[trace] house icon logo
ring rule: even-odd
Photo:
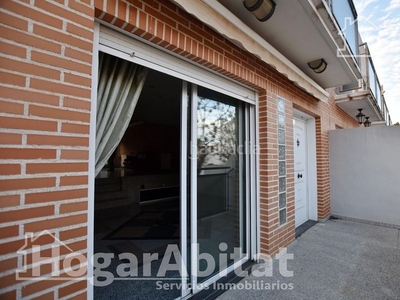
[[[46,230],[36,234],[30,233],[25,234],[25,243],[17,252],[22,258],[22,267],[16,273],[16,280],[86,280],[87,262],[86,256],[80,252],[75,252],[52,233]]]
[[[358,32],[358,24],[361,23],[365,24],[371,29],[369,30],[381,31],[380,27],[374,23],[370,21],[370,18],[367,18],[362,15],[359,15],[354,21],[351,17],[347,17],[344,19],[345,23],[345,25],[343,29],[339,31],[339,35],[343,37],[346,41],[354,34],[350,33],[355,30]],[[342,47],[344,48],[338,48],[337,51],[337,57],[369,57],[371,56],[369,52],[361,53],[346,54],[347,52],[346,46]],[[358,35],[354,38],[358,39]],[[357,39],[356,43],[360,42]]]

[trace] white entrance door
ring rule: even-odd
[[[298,118],[294,118],[294,160],[295,164],[294,168],[295,184],[295,226],[298,227],[309,219],[308,199],[307,186],[307,163],[306,126],[306,122]]]

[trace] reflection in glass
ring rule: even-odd
[[[229,159],[235,155],[236,139],[236,107],[231,105],[222,103],[214,100],[203,97],[199,97],[198,104],[198,148],[199,152],[198,163],[199,167],[210,165],[217,166],[222,166],[226,165]]]
[[[197,231],[199,247],[199,254],[208,253],[214,258],[217,267],[207,273],[207,264],[205,260],[199,260],[198,282],[201,282],[242,258],[245,251],[245,211],[244,190],[240,190],[242,180],[244,153],[239,153],[236,149],[242,149],[240,145],[244,145],[244,140],[240,140],[239,128],[244,125],[239,122],[241,110],[240,101],[214,91],[198,87],[197,134],[198,153],[197,162],[197,213],[198,217],[197,226]],[[220,253],[227,253],[227,260],[220,261]],[[241,249],[234,254],[234,248]]]

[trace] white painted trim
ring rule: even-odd
[[[316,130],[315,117],[307,114],[297,109],[293,109],[293,117],[302,120],[306,122],[306,130],[307,152],[307,180],[308,214],[308,218],[311,220],[318,221],[318,208],[317,185],[317,170],[316,141]]]
[[[329,94],[320,86],[279,52],[232,13],[221,4],[215,0],[172,0],[188,12],[196,16],[199,20],[208,25],[223,35],[232,40],[237,41],[249,52],[255,55],[274,68],[280,73],[284,75],[290,80],[294,82],[318,99],[324,102],[328,101]]]
[[[92,62],[91,101],[90,124],[89,142],[88,185],[88,211],[87,218],[88,216],[87,225],[88,229],[87,238],[88,267],[87,270],[87,299],[92,300],[94,297],[93,274],[93,264],[92,260],[94,253],[94,219],[95,185],[95,161],[96,139],[96,126],[97,104],[97,95],[98,73],[98,65],[99,27],[99,23],[94,23],[93,49]]]
[[[303,120],[307,120],[311,118],[315,118],[314,117],[295,108],[293,108],[293,116]]]
[[[255,100],[255,91],[247,87],[220,74],[216,74],[193,62],[189,62],[180,57],[176,57],[173,53],[168,52],[164,49],[159,49],[153,45],[149,45],[139,40],[133,35],[123,34],[105,26],[100,26],[100,50],[107,53],[150,68],[175,77],[225,94],[245,102],[254,104]]]

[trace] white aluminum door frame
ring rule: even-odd
[[[246,225],[246,255],[242,258],[224,270],[221,271],[204,281],[199,286],[197,280],[198,258],[197,223],[197,129],[197,85],[192,84],[190,104],[191,117],[190,126],[191,138],[190,145],[190,202],[190,208],[191,220],[190,224],[191,240],[191,281],[192,295],[200,292],[204,287],[209,286],[223,276],[239,267],[248,260],[256,257],[257,251],[257,221],[256,196],[257,187],[256,180],[257,174],[256,159],[254,151],[256,140],[255,106],[250,104],[243,103],[244,114],[244,118],[240,118],[245,122],[244,126],[245,132],[239,133],[244,135],[246,152],[245,159],[246,168],[242,171],[246,172],[246,179],[243,185],[245,185],[246,193],[246,222],[241,225]]]
[[[182,81],[181,108],[181,123],[180,136],[181,134],[180,143],[180,152],[181,156],[180,163],[180,229],[181,260],[181,284],[182,282],[181,291],[181,297],[183,298],[189,295],[190,291],[188,288],[188,282],[187,253],[187,206],[187,157],[188,159],[187,143],[188,129],[187,131],[188,113],[188,85],[186,81]]]
[[[197,148],[197,85],[193,84],[191,91],[191,97],[190,106],[191,112],[190,129],[191,133],[190,138],[191,138],[190,145],[190,206],[191,221],[190,223],[191,239],[191,265],[190,269],[192,293],[194,294],[198,292],[197,283],[198,257],[197,226],[197,157],[198,153]]]
[[[257,105],[248,105],[249,119],[249,127],[248,140],[249,148],[248,155],[250,168],[245,178],[250,177],[250,182],[247,188],[250,190],[250,196],[248,200],[250,208],[249,212],[250,212],[249,228],[250,234],[250,247],[249,252],[251,259],[256,260],[258,259],[260,237],[259,233],[260,223],[259,194],[260,196],[259,185],[259,162],[258,147],[259,143],[258,139],[259,135],[258,120],[258,112]]]

